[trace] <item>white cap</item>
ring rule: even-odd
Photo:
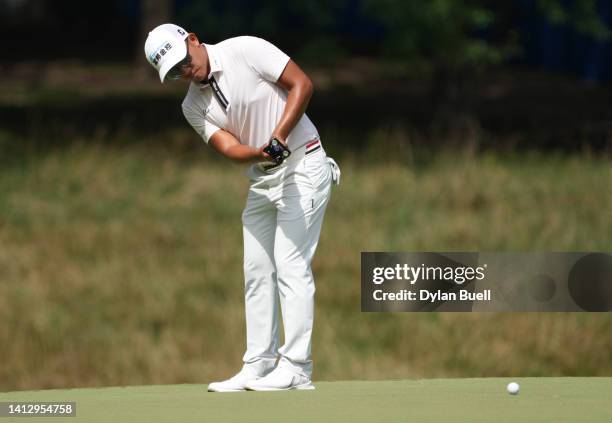
[[[163,83],[167,72],[175,65],[185,58],[187,54],[187,47],[184,41],[189,35],[183,28],[173,24],[162,24],[150,31],[146,40],[144,48],[146,58],[153,67],[158,71],[161,82]]]

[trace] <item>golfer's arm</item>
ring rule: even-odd
[[[261,150],[240,143],[231,133],[221,129],[214,132],[209,141],[209,144],[218,152],[235,162],[240,163],[247,163],[258,162],[266,159]]]
[[[295,62],[290,59],[276,84],[288,91],[287,101],[282,115],[272,135],[279,137],[284,141],[291,132],[304,113],[307,107],[313,92],[313,85],[310,79],[299,67]]]

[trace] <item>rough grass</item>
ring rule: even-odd
[[[187,157],[137,145],[123,147],[81,144],[65,149],[3,162],[0,180],[0,390],[132,384],[199,383],[230,375],[239,368],[244,346],[241,213],[248,184],[242,168],[228,164],[205,150]],[[405,153],[389,163],[367,162],[351,156],[339,161],[343,171],[342,185],[333,193],[314,265],[317,284],[317,304],[314,340],[315,380],[438,377],[612,375],[610,314],[369,314],[359,312],[360,251],[485,251],[610,250],[612,194],[606,183],[612,179],[611,161],[589,157],[522,154],[510,157],[492,153],[475,156],[441,153],[422,159]]]

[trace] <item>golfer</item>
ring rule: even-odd
[[[332,186],[339,183],[340,171],[333,159],[327,157],[315,126],[304,113],[313,91],[312,81],[283,51],[263,39],[247,36],[232,38],[213,45],[200,42],[195,34],[173,24],[163,24],[150,31],[145,44],[145,53],[148,61],[158,71],[160,80],[181,79],[191,81],[182,106],[184,116],[195,130],[212,148],[233,161],[250,164],[247,171],[251,186],[242,216],[244,251],[246,346],[242,369],[230,379],[209,384],[208,390],[217,392],[314,389],[312,382],[311,338],[313,325],[315,285],[311,268]],[[280,345],[279,322],[280,311],[284,328],[284,345]]]

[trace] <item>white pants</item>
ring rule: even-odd
[[[247,174],[251,182],[245,209],[242,216],[244,244],[245,304],[247,344],[243,360],[246,366],[252,366],[256,372],[261,373],[275,365],[276,359],[280,357],[278,364],[310,377],[312,372],[311,347],[311,337],[313,325],[315,288],[311,264],[318,242],[325,210],[330,198],[332,182],[339,181],[339,169],[333,160],[327,158],[323,149],[306,154],[303,146],[294,152],[276,172],[268,174],[255,165],[250,167]],[[279,318],[279,299],[284,327],[284,344],[280,349]]]

